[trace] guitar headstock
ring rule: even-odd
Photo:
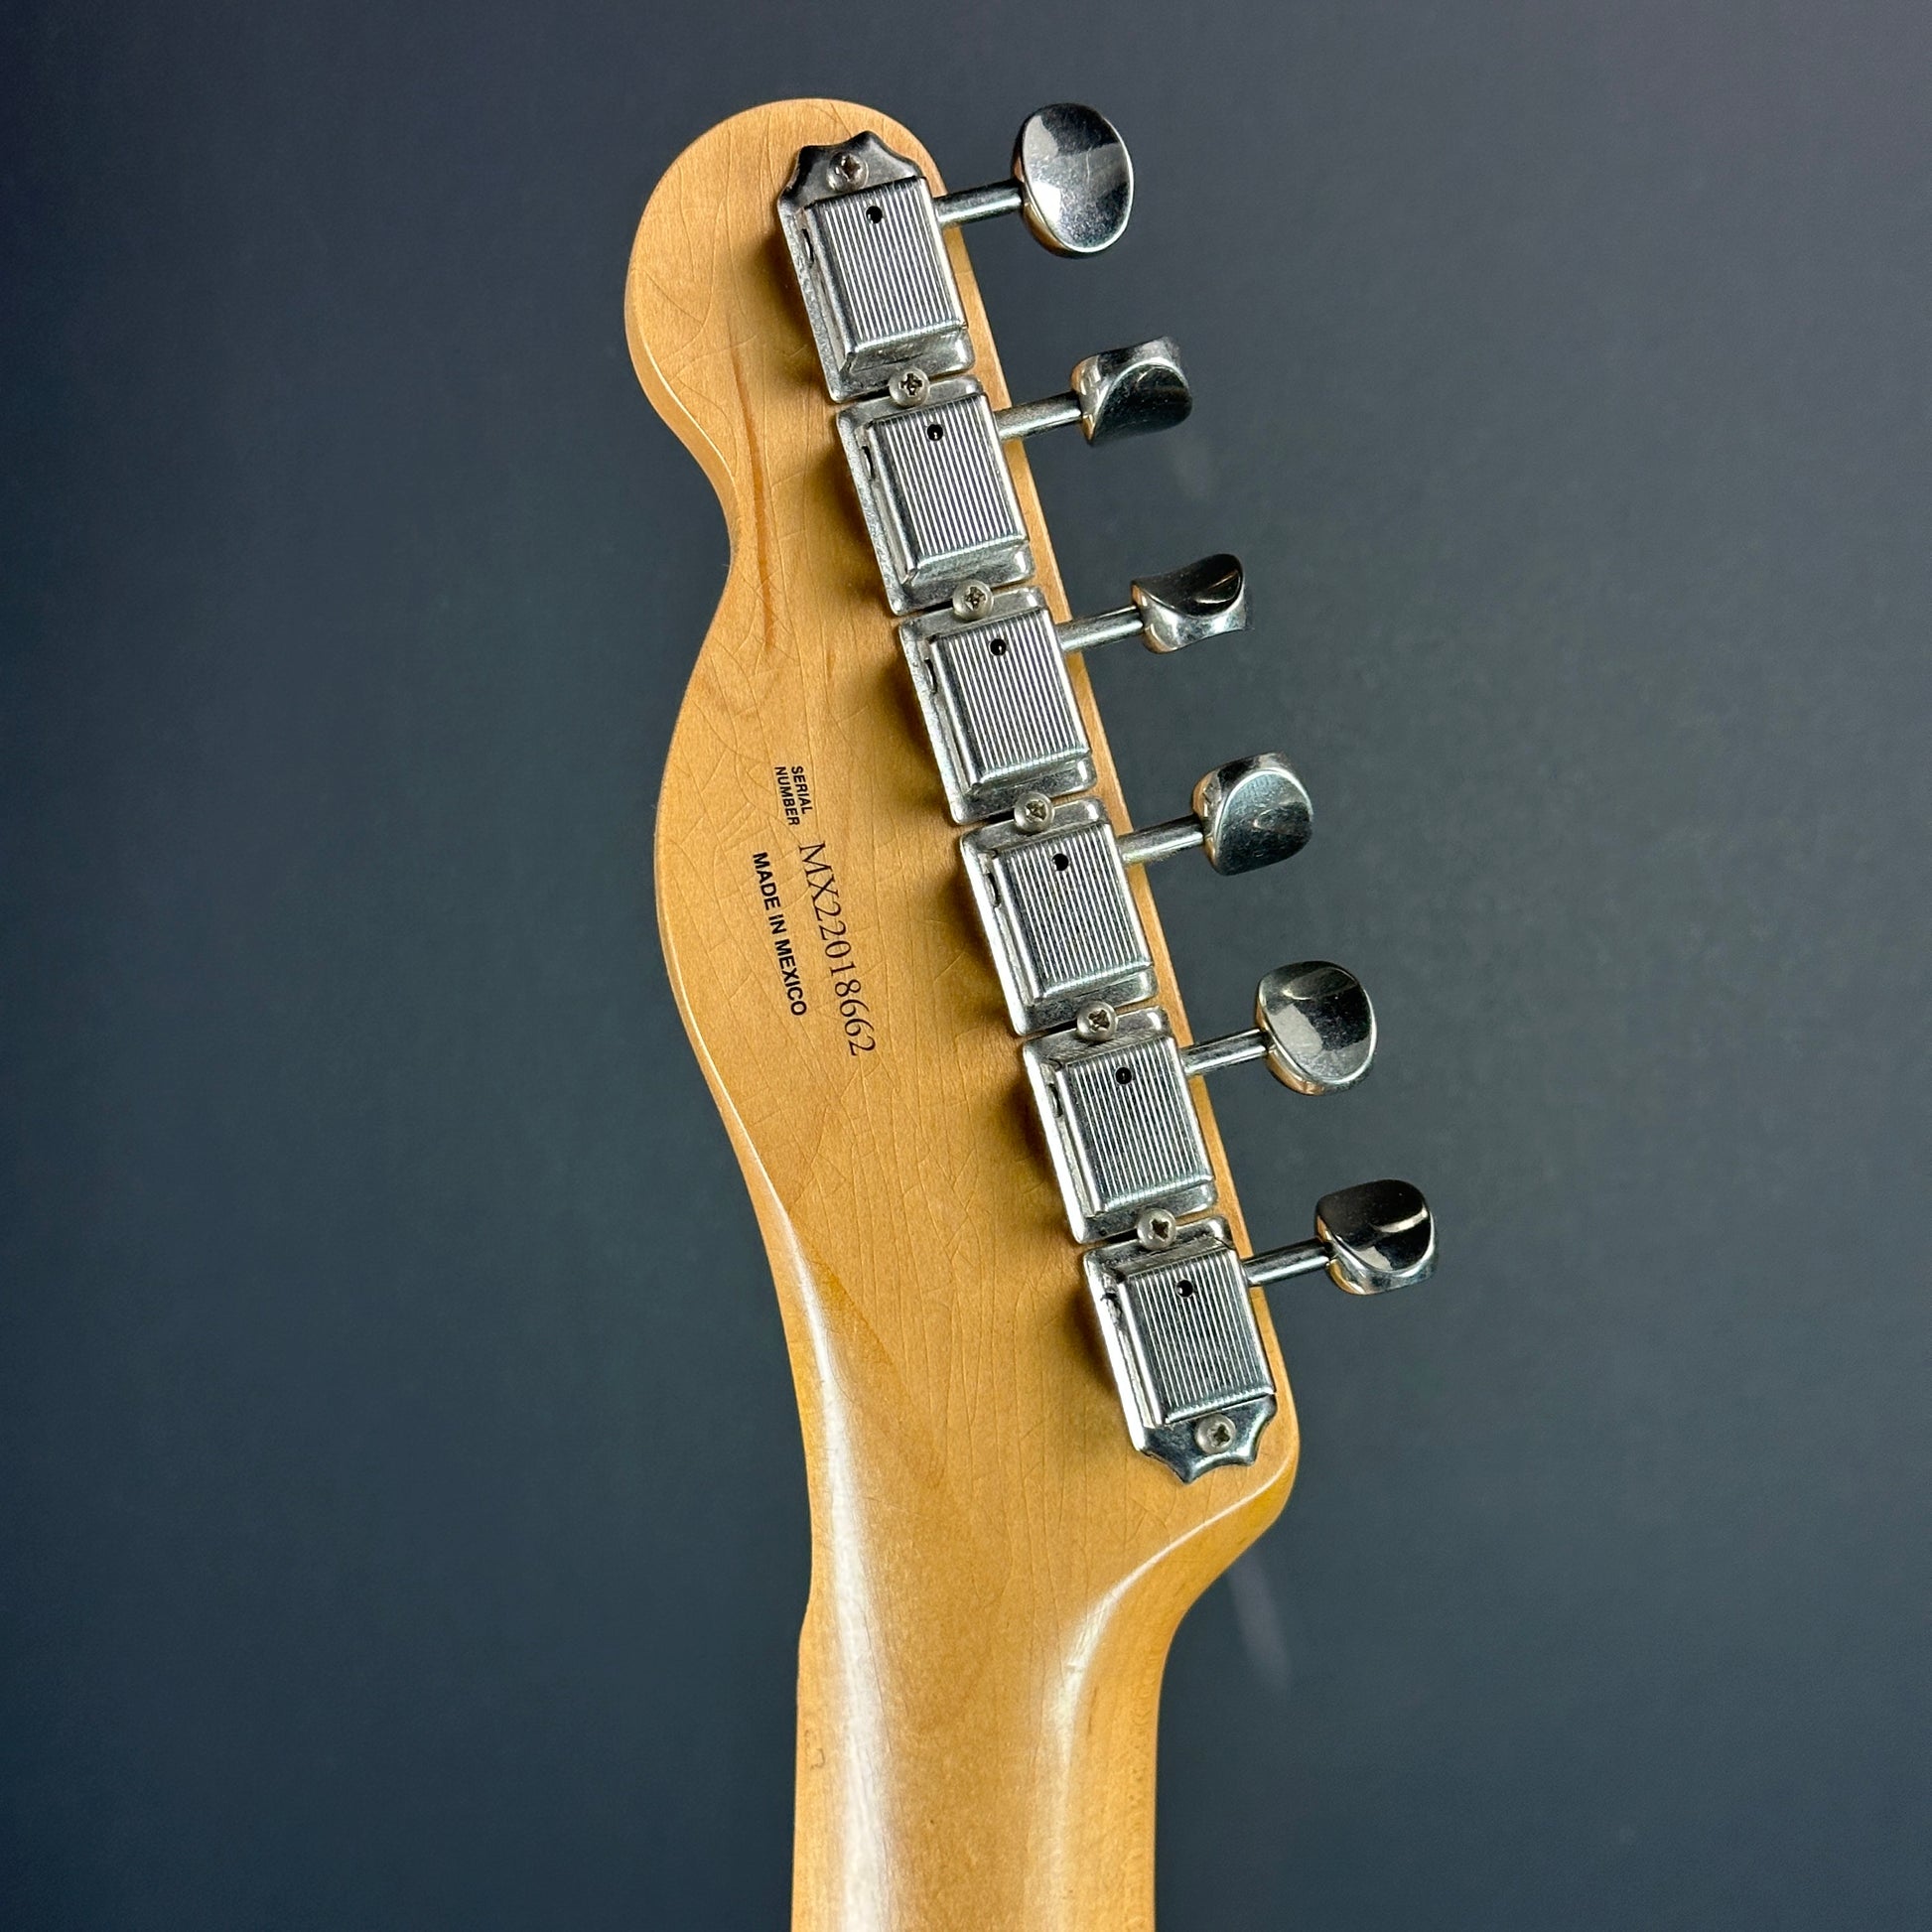
[[[655,849],[660,929],[675,995],[749,1181],[780,1291],[813,1490],[814,1589],[801,1698],[801,1861],[812,1807],[871,1771],[827,1763],[829,1709],[910,1712],[950,1730],[952,1755],[1038,1748],[1042,1712],[1101,1739],[1147,1723],[1146,1763],[1115,1764],[1096,1815],[1127,1816],[1150,1800],[1153,1694],[1169,1635],[1191,1599],[1281,1509],[1297,1464],[1297,1422],[1260,1283],[1319,1267],[1357,1294],[1422,1278],[1435,1260],[1421,1195],[1390,1181],[1326,1197],[1311,1241],[1254,1257],[1200,1076],[1254,1058],[1303,1094],[1343,1089],[1368,1070],[1375,1025],[1366,995],[1341,967],[1307,961],[1267,975],[1251,1030],[1193,1040],[1144,872],[1151,861],[1195,847],[1228,874],[1290,857],[1310,835],[1309,797],[1284,759],[1264,754],[1210,771],[1176,819],[1131,827],[1079,653],[1122,638],[1173,651],[1246,621],[1242,568],[1227,556],[1137,578],[1118,611],[1077,618],[1068,610],[1022,441],[1075,425],[1097,446],[1178,422],[1191,403],[1174,345],[1161,340],[1084,358],[1062,396],[1012,404],[959,228],[1014,211],[1059,253],[1092,253],[1126,225],[1134,180],[1119,136],[1091,109],[1049,107],[1023,127],[1010,180],[951,196],[909,132],[862,106],[803,99],[740,114],[701,139],[665,175],[639,226],[626,297],[629,340],[642,386],[712,479],[731,528],[732,569],[680,712],[662,787]]]

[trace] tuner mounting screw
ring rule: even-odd
[[[1201,1418],[1195,1425],[1192,1433],[1195,1446],[1204,1453],[1218,1453],[1231,1448],[1237,1434],[1234,1423],[1225,1415],[1215,1414]]]
[[[1172,1247],[1176,1237],[1178,1225],[1176,1218],[1169,1209],[1155,1208],[1143,1213],[1136,1225],[1136,1236],[1143,1248],[1158,1251]]]
[[[1095,1002],[1081,1010],[1076,1017],[1074,1031],[1082,1040],[1090,1042],[1102,1041],[1114,1036],[1117,1026],[1117,1014],[1112,1006],[1104,1002]]]
[[[895,403],[902,407],[914,406],[924,400],[930,386],[930,380],[925,371],[915,366],[907,366],[895,373],[888,383],[888,394]]]
[[[951,606],[954,616],[963,621],[969,621],[981,615],[991,603],[992,592],[986,584],[978,580],[969,580],[958,587],[952,595]]]
[[[867,170],[864,159],[856,152],[844,151],[834,157],[831,165],[832,171],[842,185],[849,188],[858,186],[864,182]]]
[[[1036,834],[1046,829],[1053,819],[1053,804],[1045,794],[1038,792],[1028,792],[1019,799],[1014,808],[1013,821],[1017,829],[1024,834]]]

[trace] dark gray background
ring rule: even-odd
[[[1096,457],[1062,436],[1037,457],[1058,550],[1078,602],[1207,548],[1248,557],[1261,618],[1249,635],[1170,664],[1117,650],[1097,670],[1131,799],[1159,816],[1207,762],[1275,743],[1309,778],[1321,832],[1292,868],[1233,884],[1176,863],[1160,886],[1192,1011],[1230,1023],[1278,957],[1331,951],[1373,987],[1386,1031],[1376,1079],[1319,1109],[1237,1075],[1218,1099],[1250,1216],[1265,1239],[1296,1238],[1318,1190],[1386,1171],[1424,1183],[1447,1230],[1439,1283],[1385,1305],[1277,1293],[1308,1445],[1290,1515],[1183,1627],[1164,1709],[1160,1894],[1166,1928],[1882,1928],[1929,1920],[1923,937],[1932,333],[1932,27],[1922,3],[1212,6],[548,5],[10,8],[4,32],[4,1124],[0,1319],[0,1916],[10,1928],[775,1926],[787,1887],[793,1649],[808,1561],[796,1420],[754,1222],[656,963],[647,872],[655,773],[727,558],[712,492],[633,386],[619,310],[631,227],[658,172],[715,118],[783,93],[845,92],[908,120],[959,184],[997,174],[1023,111],[1069,94],[1117,117],[1141,171],[1133,231],[1104,261],[1053,262],[1008,223],[973,244],[1015,388],[1049,389],[1086,349],[1165,330],[1184,345],[1200,405],[1181,433]],[[663,1423],[724,1372],[733,1423],[674,1467]]]

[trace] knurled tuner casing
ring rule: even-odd
[[[1034,555],[989,400],[976,378],[953,377],[918,385],[919,402],[904,405],[888,396],[861,401],[839,412],[836,422],[892,610],[900,616],[946,604],[961,587],[974,581],[998,589],[1033,575]]]
[[[1026,1041],[1022,1055],[1075,1242],[1083,1245],[1126,1234],[1150,1207],[1184,1216],[1213,1206],[1217,1187],[1176,1041],[1164,1011],[1152,1006],[1117,1015],[1105,1038],[1086,1038],[1069,1030]]]
[[[1010,820],[992,823],[964,836],[959,844],[968,884],[984,925],[1015,1033],[1026,1034],[1070,1025],[1083,1009],[1098,1002],[1114,1007],[1134,1006],[1153,998],[1157,988],[1151,949],[1127,879],[1118,841],[1104,808],[1092,798],[1075,798],[1052,806],[1041,830],[1023,830]]]
[[[947,609],[901,622],[898,632],[954,823],[967,824],[1007,814],[1030,791],[1057,797],[1090,788],[1096,780],[1096,766],[1067,673],[1064,647],[1041,594],[1031,587],[986,595],[976,615],[964,621]]]
[[[1277,1392],[1253,1308],[1252,1293],[1225,1219],[1210,1216],[1184,1225],[1169,1246],[1151,1249],[1136,1239],[1092,1250],[1083,1257],[1084,1274],[1132,1442],[1137,1449],[1166,1463],[1185,1482],[1216,1466],[1253,1463],[1262,1432],[1278,1408]]]
[[[975,358],[964,310],[937,219],[928,183],[918,168],[868,131],[835,146],[803,148],[777,205],[779,222],[790,253],[829,393],[840,402],[882,389],[897,369],[913,364],[934,378],[969,368]]]

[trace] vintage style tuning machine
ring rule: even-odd
[[[1075,423],[1095,445],[1173,427],[1191,410],[1191,394],[1173,343],[1159,339],[1088,356],[1075,365],[1066,393],[995,411],[978,380],[963,375],[934,379],[914,365],[895,373],[885,395],[854,404],[838,413],[837,426],[893,611],[900,615],[948,603],[967,584],[1002,587],[1034,574],[1034,552],[1000,444]]]
[[[1126,1007],[1155,997],[1156,983],[1149,944],[1124,872],[1127,865],[1145,864],[1199,845],[1216,871],[1236,875],[1284,860],[1301,851],[1311,833],[1311,806],[1306,788],[1283,758],[1266,754],[1225,763],[1197,782],[1189,815],[1117,836],[1098,800],[1079,798],[1057,804],[1038,792],[1022,795],[1010,820],[979,828],[960,840],[968,882],[986,931],[1015,1031],[1024,1034],[1067,1024],[1093,1003]]]
[[[1016,138],[1010,180],[933,199],[923,173],[869,132],[834,146],[804,148],[778,201],[778,211],[831,396],[843,402],[883,387],[897,371],[910,366],[933,378],[967,369],[975,359],[960,299],[940,229],[1018,210],[1041,244],[1061,255],[1096,254],[1120,238],[1132,210],[1133,171],[1126,148],[1110,122],[1089,106],[1056,102],[1029,116]]]
[[[897,628],[939,769],[953,823],[963,824],[1010,812],[1026,793],[1060,795],[1090,788],[1098,774],[1065,668],[1066,655],[1138,635],[1149,650],[1166,653],[1245,626],[1248,621],[1245,577],[1239,560],[1224,553],[1131,583],[1129,604],[1100,615],[1055,623],[1040,593],[1030,587],[996,593],[977,580],[959,587],[948,608],[911,619]]]
[[[1253,1462],[1262,1430],[1277,1409],[1276,1392],[1252,1307],[1250,1290],[1322,1269],[1345,1292],[1365,1296],[1422,1282],[1435,1270],[1435,1221],[1422,1194],[1407,1182],[1383,1179],[1328,1193],[1315,1206],[1314,1239],[1244,1259],[1235,1253],[1228,1224],[1215,1215],[1184,1224],[1163,1209],[1144,1214],[1135,1239],[1089,1251],[1082,1262],[1133,1445],[1189,1482],[1211,1466]]]
[[[1085,1244],[1127,1233],[1151,1209],[1182,1216],[1212,1207],[1217,1191],[1187,1080],[1252,1058],[1263,1058],[1277,1079],[1301,1093],[1314,1095],[1343,1090],[1365,1077],[1374,1056],[1377,1030],[1369,997],[1351,973],[1329,962],[1305,962],[1272,971],[1259,983],[1255,1030],[1183,1048],[1158,1005],[1121,1013],[1101,1002],[1084,1011],[1073,1028],[1025,1041],[1022,1056],[1075,1241]]]

